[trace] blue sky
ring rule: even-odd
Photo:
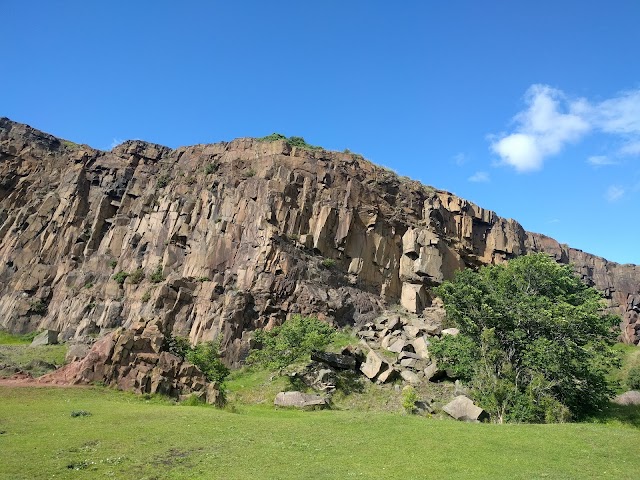
[[[392,2],[379,0],[277,1],[43,1],[2,0],[3,44],[0,50],[0,114],[62,137],[105,150],[125,139],[138,138],[174,147],[276,133],[301,136],[311,143],[338,150],[347,148],[400,173],[453,193],[520,222],[527,230],[544,233],[570,245],[621,263],[640,263],[638,206],[640,197],[640,3],[636,0],[584,1],[414,1]]]

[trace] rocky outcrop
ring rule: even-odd
[[[431,287],[452,276],[457,269],[501,262],[528,252],[544,251],[562,262],[571,262],[586,281],[603,291],[610,309],[624,316],[621,336],[629,343],[639,342],[640,269],[633,265],[619,265],[563,245],[545,236],[525,232],[517,222],[504,218],[444,191],[432,189],[376,166],[356,155],[292,147],[284,141],[266,142],[250,139],[172,149],[139,141],[127,141],[108,153],[65,141],[6,119],[0,119],[0,327],[19,332],[46,329],[59,331],[61,340],[106,334],[120,327],[130,328],[140,318],[159,318],[168,329],[195,342],[222,337],[222,349],[229,364],[240,363],[249,348],[252,330],[278,325],[292,314],[314,315],[338,325],[363,325],[374,320],[387,305],[399,304],[420,316],[432,305]]]
[[[160,320],[136,323],[130,330],[118,329],[96,342],[84,358],[71,362],[55,372],[43,376],[38,379],[39,383],[82,384],[98,383],[137,393],[148,394],[161,394],[176,398],[192,395],[197,395],[213,405],[221,399],[217,385],[208,382],[202,372],[194,365],[167,351],[165,338]]]

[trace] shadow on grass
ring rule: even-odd
[[[610,424],[622,424],[632,426],[636,428],[640,428],[640,405],[620,405],[610,402],[608,406],[603,412],[596,416],[589,418],[589,421],[593,423]]]

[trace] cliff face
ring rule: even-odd
[[[73,144],[5,119],[0,119],[0,326],[19,332],[48,327],[62,332],[63,337],[99,336],[117,327],[158,316],[177,335],[189,336],[192,341],[209,340],[222,333],[227,357],[232,364],[246,352],[251,330],[280,323],[293,313],[312,314],[340,325],[362,323],[373,318],[387,305],[397,303],[418,314],[431,303],[429,288],[452,276],[458,268],[498,262],[532,251],[550,252],[559,262],[572,262],[583,279],[604,292],[611,309],[624,316],[621,332],[625,341],[636,344],[639,339],[640,267],[619,264],[559,244],[551,238],[527,232],[520,225],[444,191],[432,189],[376,166],[357,155],[295,148],[282,141],[266,142],[250,139],[172,149],[139,141],[127,141],[108,153]],[[130,273],[122,285],[112,278],[120,271]]]

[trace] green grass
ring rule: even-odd
[[[19,345],[30,344],[39,332],[34,332],[27,334],[19,335],[21,334],[14,334],[7,332],[3,330],[0,330],[0,345]]]
[[[625,383],[630,369],[635,366],[640,364],[640,347],[636,346],[619,343],[615,347],[621,358],[621,368],[613,372],[611,376],[612,379],[620,383],[619,394],[627,390]]]
[[[23,344],[14,344],[12,345],[0,345],[0,365],[5,365],[6,367],[0,366],[0,377],[9,377],[15,373],[12,367],[16,367],[24,371],[28,372],[35,377],[39,376],[52,370],[51,368],[47,368],[45,364],[51,364],[57,366],[63,366],[67,349],[67,345],[50,345],[33,347]]]
[[[102,388],[0,388],[0,452],[0,478],[23,479],[66,478],[79,479],[112,478],[131,479],[267,479],[380,478],[391,479],[422,478],[501,478],[520,479],[543,478],[637,478],[640,457],[628,449],[640,443],[640,429],[627,426],[590,424],[522,425],[468,424],[395,414],[343,411],[302,412],[261,407],[245,407],[241,414],[205,407],[177,406],[161,399],[146,399]],[[72,417],[72,411],[84,411],[91,414]]]

